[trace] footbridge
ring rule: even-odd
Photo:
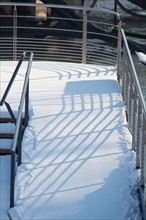
[[[88,7],[73,7],[83,12],[83,19],[79,21],[82,25],[82,31],[77,29],[63,29],[64,33],[69,32],[78,32],[82,38],[61,37],[48,37],[42,40],[33,36],[29,38],[21,34],[22,28],[31,33],[35,26],[20,26],[19,17],[15,14],[14,24],[17,29],[12,26],[6,27],[13,33],[11,37],[1,36],[0,41],[3,51],[1,55],[1,117],[0,121],[1,131],[0,137],[1,145],[1,167],[2,171],[1,186],[3,190],[1,197],[1,214],[4,219],[84,219],[108,219],[125,218],[125,215],[132,219],[134,215],[142,216],[146,220],[146,187],[146,163],[145,159],[146,151],[145,145],[146,135],[146,111],[145,104],[125,34],[122,28],[119,14],[103,9],[96,9],[102,13],[109,13],[117,18],[116,30],[117,28],[116,46],[111,42],[106,46],[100,38],[91,39],[87,37],[96,33],[91,33],[87,23],[94,23],[100,26],[106,25],[89,19],[87,11],[96,11]],[[60,31],[52,27],[36,29],[41,32]],[[51,17],[51,22],[57,22],[59,18]],[[57,7],[53,5],[45,5],[45,7]],[[18,3],[13,4],[15,8],[19,7]],[[106,24],[110,28],[114,24]]]

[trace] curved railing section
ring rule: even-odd
[[[117,54],[116,50],[117,42],[117,31],[120,18],[119,14],[105,9],[59,5],[23,3],[11,3],[1,2],[0,5],[3,9],[4,12],[7,11],[7,6],[11,7],[11,13],[9,14],[4,13],[0,15],[0,39],[1,47],[0,60],[18,60],[23,51],[34,51],[34,60],[59,61],[85,63],[92,63],[108,65],[111,64],[115,65],[117,61]],[[105,24],[99,20],[101,14],[111,15],[111,21]],[[103,43],[109,39],[108,43],[104,48]],[[116,17],[117,24],[115,26],[113,21]],[[111,33],[112,29],[116,32]]]

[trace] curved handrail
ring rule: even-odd
[[[41,7],[48,7],[52,8],[67,9],[77,10],[86,11],[99,11],[108,13],[113,14],[111,15],[118,17],[116,18],[120,20],[120,14],[116,12],[106,9],[102,8],[94,8],[86,6],[78,6],[68,5],[52,4],[45,4],[47,3],[43,4],[30,3],[14,2],[0,2],[0,6],[17,6],[15,5],[20,6],[27,6],[32,7],[36,6]]]
[[[11,59],[16,60],[22,52],[22,48],[35,52],[35,60],[42,60],[51,61],[55,60],[87,63],[98,63],[100,59],[105,65],[111,63],[115,66],[116,60],[116,54],[114,50],[114,59],[111,59],[111,54],[104,53],[104,50],[102,50],[102,56],[97,60],[97,54],[101,53],[100,46],[96,44],[96,49],[89,44],[90,39],[105,40],[105,42],[108,38],[115,44],[117,44],[117,38],[114,34],[107,30],[105,30],[107,25],[109,29],[117,30],[119,25],[120,15],[116,12],[112,11],[102,8],[83,6],[64,5],[56,4],[40,4],[20,2],[0,2],[0,6],[12,6],[11,16],[6,14],[0,16],[7,21],[7,18],[11,20],[12,25],[1,26],[6,34],[6,37],[2,35],[0,38],[0,42],[3,42],[4,53],[5,57],[0,56],[3,59]],[[17,13],[20,7],[28,7],[32,8],[41,7],[45,8],[43,21],[40,26],[37,21],[42,18],[33,12],[28,15],[26,14]],[[96,12],[95,15],[99,13],[112,15],[114,19],[117,19],[117,24],[110,23],[108,24],[100,23],[95,16],[93,20],[88,16],[89,12]],[[58,16],[55,16],[46,11],[47,8],[57,10]],[[61,45],[58,45],[59,40],[55,36],[60,36],[61,38],[66,37],[67,41],[63,42],[61,39]],[[52,20],[57,22],[54,26],[50,25]],[[73,10],[74,16],[70,16],[70,10]],[[93,56],[90,56],[90,50],[94,51]],[[53,38],[53,42],[47,38],[48,36]],[[76,39],[81,39],[78,46]],[[25,19],[30,19],[31,23],[27,22]],[[68,45],[68,39],[73,41]],[[110,49],[113,46],[109,44]],[[63,24],[62,26],[61,20],[63,20]],[[33,41],[32,45],[29,41]],[[28,34],[31,36],[27,38]],[[64,9],[63,13],[61,9]],[[20,22],[24,19],[24,22]],[[105,58],[104,62],[102,58]],[[69,11],[66,13],[67,9]],[[64,46],[66,48],[64,51]],[[52,50],[54,52],[52,55]],[[82,53],[82,56],[79,54]]]

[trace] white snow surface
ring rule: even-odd
[[[22,163],[17,169],[15,185],[15,207],[9,210],[9,214],[12,219],[32,220],[67,219],[92,219],[123,220],[127,219],[136,220],[141,219],[137,190],[138,173],[135,169],[135,153],[131,150],[132,146],[131,134],[128,129],[125,114],[125,109],[116,75],[116,68],[112,66],[100,66],[68,63],[52,62],[33,62],[30,78],[30,117],[29,124],[25,131],[22,146]],[[7,98],[11,103],[16,112],[22,84],[24,78],[26,62],[24,63],[13,87],[13,91]],[[16,62],[1,62],[1,85],[2,91],[4,91]],[[2,215],[6,217],[8,209],[1,209]],[[8,114],[4,110],[3,115]]]
[[[10,156],[0,156],[0,220],[7,220],[8,218],[7,213],[9,206],[10,190]]]

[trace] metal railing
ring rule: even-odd
[[[21,163],[21,144],[23,136],[23,132],[25,128],[28,124],[29,114],[29,76],[30,74],[33,57],[33,53],[31,52],[24,52],[21,57],[11,78],[3,96],[0,103],[1,107],[5,102],[5,104],[16,126],[14,136],[12,145],[11,150],[11,164],[10,191],[10,207],[13,207],[14,205],[14,187],[15,177],[16,159],[16,149],[18,152],[18,165],[22,164]],[[22,64],[22,62],[27,58],[29,58],[26,72],[24,82],[20,100],[19,108],[17,118],[15,118],[15,117],[12,110],[10,106],[6,101],[7,96],[11,90],[11,88]],[[22,114],[24,105],[25,105],[24,118],[24,126],[23,128],[22,121]]]
[[[137,75],[132,58],[130,52],[125,34],[123,29],[121,29],[121,33],[123,42],[123,57],[122,61],[123,63],[123,70],[121,74],[122,80],[122,90],[124,101],[125,99],[126,111],[128,120],[129,130],[131,131],[132,137],[132,150],[136,151],[136,168],[139,169],[140,167],[140,180],[139,184],[140,194],[142,205],[142,210],[144,219],[146,219],[146,106],[138,79]]]
[[[0,2],[0,6],[5,11],[8,6],[11,6],[11,14],[1,14],[0,17],[1,20],[0,25],[0,39],[1,49],[0,60],[18,60],[23,51],[34,51],[34,60],[58,61],[86,63],[112,64],[116,65],[117,59],[117,54],[116,50],[117,40],[117,36],[108,30],[117,30],[120,18],[119,14],[105,9],[92,8],[86,7],[79,7],[63,5],[59,5],[24,3],[12,3]],[[112,16],[111,22],[105,24],[99,21],[96,17],[91,16],[93,13],[100,16],[101,13],[108,14]],[[59,8],[66,14],[70,14],[70,11],[74,13],[74,17],[60,16],[55,16]],[[41,7],[45,14],[44,18],[36,14],[36,8],[40,8]],[[102,42],[107,39],[110,39],[110,44],[106,45],[106,51],[104,50]],[[117,25],[114,25],[112,21],[116,16]],[[55,11],[53,15],[50,13],[46,13],[50,10]],[[29,7],[32,13],[27,13]],[[21,13],[22,6],[25,13]],[[115,47],[112,47],[114,43]]]
[[[12,6],[12,13],[9,15],[5,14],[0,16],[1,21],[5,19],[12,22],[0,23],[0,39],[1,49],[0,60],[15,60],[19,59],[21,53],[26,50],[33,51],[34,55],[34,60],[39,61],[58,61],[73,62],[106,65],[117,65],[117,76],[120,82],[122,82],[122,92],[126,107],[129,127],[132,135],[132,149],[136,151],[136,168],[140,168],[141,171],[139,188],[140,188],[144,213],[146,208],[146,109],[136,72],[134,66],[125,34],[121,23],[119,14],[103,9],[95,8],[58,5],[22,3],[7,3],[1,2],[0,6],[5,7]],[[76,13],[74,18],[70,17],[58,16],[47,13],[44,18],[38,16],[34,13],[30,14],[21,14],[19,10],[21,6],[24,9],[29,7],[35,11],[37,7],[41,7],[47,11],[51,10],[57,12],[58,9],[65,10],[64,12],[72,10]],[[112,22],[104,23],[99,20],[96,16],[91,16],[92,13],[98,14],[102,13],[112,15],[112,21],[116,20],[116,24]],[[11,193],[11,208],[14,204],[14,198]],[[14,154],[16,142],[12,148]],[[19,134],[19,128],[16,133]]]

